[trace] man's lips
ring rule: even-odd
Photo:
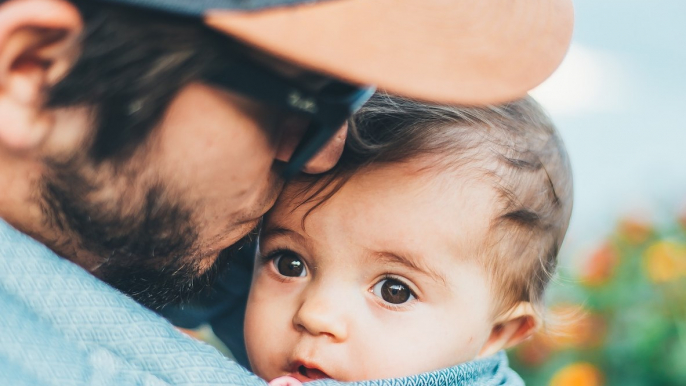
[[[289,376],[293,377],[301,382],[307,382],[322,379],[331,378],[330,376],[318,368],[314,365],[310,364],[304,364],[301,362],[295,364]]]

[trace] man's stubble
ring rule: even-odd
[[[86,267],[92,274],[131,297],[148,308],[158,309],[166,305],[185,302],[207,289],[224,269],[237,251],[247,246],[256,233],[255,229],[228,249],[218,252],[215,262],[209,268],[201,269],[200,261],[211,256],[203,255],[198,240],[198,227],[192,220],[192,203],[183,203],[178,194],[174,196],[163,183],[150,183],[141,187],[139,182],[128,189],[118,189],[116,198],[105,199],[102,191],[113,188],[90,173],[94,166],[85,158],[74,158],[66,162],[49,162],[44,176],[40,183],[40,201],[46,224],[52,231],[59,235],[58,240],[49,240],[45,243],[58,254],[81,265],[76,254],[89,255],[95,260]],[[123,178],[135,179],[135,173],[128,172]]]

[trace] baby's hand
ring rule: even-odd
[[[302,386],[302,383],[298,380],[292,377],[288,376],[284,376],[276,378],[275,379],[269,382],[269,386]]]

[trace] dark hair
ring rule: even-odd
[[[339,164],[319,180],[303,175],[305,200],[314,204],[309,211],[314,210],[338,190],[352,174],[372,165],[409,162],[428,157],[436,170],[443,171],[471,169],[476,177],[493,184],[500,198],[501,210],[491,221],[487,244],[483,246],[483,264],[492,279],[495,292],[503,295],[497,308],[505,312],[518,301],[529,301],[536,305],[542,304],[542,295],[557,264],[557,255],[568,226],[572,205],[572,176],[567,154],[560,138],[549,119],[536,102],[529,97],[503,105],[480,108],[429,104],[384,94],[377,94],[351,119],[349,138]]]
[[[85,0],[71,0],[79,9],[84,20],[84,31],[81,38],[81,53],[67,76],[51,89],[46,107],[51,108],[86,106],[93,108],[95,125],[90,152],[91,157],[97,162],[110,158],[126,157],[141,143],[160,120],[174,96],[185,85],[194,80],[199,80],[206,71],[229,64],[233,48],[231,39],[204,26],[200,21],[161,13]]]

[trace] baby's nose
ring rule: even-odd
[[[293,324],[296,330],[310,334],[314,336],[327,336],[337,343],[346,340],[348,336],[348,324],[346,314],[346,306],[340,296],[336,296],[330,291],[307,291],[301,304],[293,319]]]

